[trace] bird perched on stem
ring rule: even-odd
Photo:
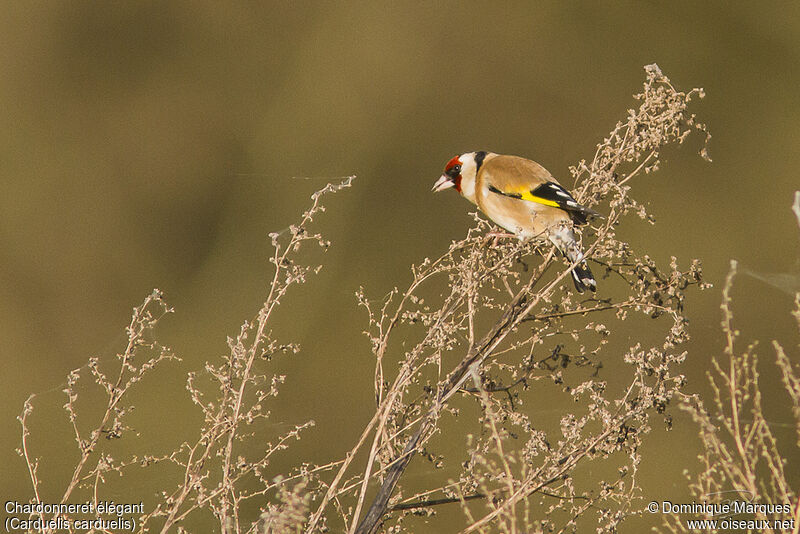
[[[447,163],[444,173],[432,188],[436,192],[453,187],[465,198],[479,207],[481,211],[497,224],[522,240],[546,236],[575,266],[571,273],[578,292],[596,289],[596,281],[584,258],[583,253],[570,224],[585,224],[589,218],[601,215],[579,204],[555,179],[548,171],[536,162],[520,157],[480,151],[467,153],[454,157]]]

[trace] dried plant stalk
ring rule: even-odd
[[[141,454],[118,463],[109,452],[111,445],[101,443],[100,437],[121,438],[128,429],[122,421],[133,406],[126,403],[129,390],[162,361],[176,358],[170,350],[153,340],[156,323],[170,310],[156,289],[134,313],[128,332],[128,343],[124,352],[118,355],[120,363],[115,380],[103,373],[96,358],[90,360],[87,367],[108,399],[106,411],[87,435],[78,420],[76,385],[81,378],[81,369],[70,373],[65,390],[68,399],[65,407],[73,428],[80,455],[60,502],[66,504],[77,488],[83,486],[91,492],[96,510],[102,495],[105,475],[111,472],[123,474],[128,469],[166,463],[179,466],[183,475],[173,488],[161,488],[162,499],[150,510],[140,515],[135,524],[137,532],[181,532],[186,518],[201,512],[211,512],[218,522],[220,532],[230,533],[275,531],[286,532],[289,524],[302,525],[308,515],[302,510],[309,505],[305,490],[322,471],[333,469],[337,464],[314,466],[299,463],[292,473],[276,476],[266,471],[274,454],[285,449],[314,423],[307,421],[260,445],[262,452],[255,458],[248,457],[246,443],[257,435],[258,429],[270,416],[266,406],[286,377],[268,374],[267,365],[275,354],[299,351],[297,344],[276,341],[269,330],[270,319],[291,286],[304,283],[309,275],[318,272],[321,266],[309,266],[296,262],[297,252],[307,243],[314,243],[324,250],[330,245],[320,234],[310,233],[309,227],[315,216],[324,210],[321,201],[324,195],[350,187],[353,176],[338,184],[330,184],[313,195],[311,207],[304,213],[300,222],[283,232],[270,234],[274,250],[271,262],[275,268],[266,299],[254,320],[245,322],[236,337],[228,339],[229,353],[218,363],[207,363],[203,373],[189,373],[186,387],[192,400],[204,415],[204,422],[195,436],[186,439],[180,448],[165,455]],[[33,411],[33,395],[26,403],[19,419],[22,426],[22,446],[19,452],[28,466],[34,495],[33,503],[41,503],[38,461],[31,452],[29,421]],[[254,520],[242,518],[240,511],[243,503],[275,492],[283,504],[265,506],[263,517]],[[75,517],[65,516],[69,526],[57,528],[71,532],[86,531],[75,526]],[[55,520],[64,515],[60,512],[49,516],[39,514],[42,522]],[[37,530],[52,533],[55,529],[45,526]],[[94,519],[104,519],[97,511]]]
[[[67,504],[80,483],[89,483],[92,488],[93,502],[96,509],[99,499],[99,488],[106,473],[120,470],[122,466],[103,450],[101,438],[118,439],[129,429],[124,423],[125,417],[133,407],[127,403],[128,392],[163,361],[178,359],[169,348],[160,344],[152,338],[153,330],[160,319],[173,311],[163,300],[161,292],[155,289],[139,307],[134,308],[130,325],[126,328],[127,342],[125,350],[117,355],[119,363],[115,377],[102,372],[98,358],[91,358],[84,368],[73,370],[68,376],[64,393],[68,396],[64,406],[72,428],[79,455],[71,476],[60,500],[60,504]],[[85,368],[89,369],[91,375],[106,397],[106,407],[98,422],[92,425],[88,432],[82,430],[76,405],[78,395],[76,387]],[[29,442],[30,434],[28,421],[34,411],[33,402],[35,395],[31,395],[25,403],[22,414],[18,418],[22,428],[22,447],[18,451],[25,461],[28,468],[36,503],[42,502],[39,486],[38,469],[39,460],[31,455]],[[39,517],[42,522],[57,521],[65,514],[59,510],[48,516],[40,512]],[[44,527],[39,529],[44,532],[54,532],[53,528]]]
[[[734,328],[731,291],[739,264],[732,261],[723,291],[722,312],[722,327],[726,340],[723,357],[712,359],[713,369],[706,374],[714,394],[709,408],[698,395],[687,398],[682,405],[698,425],[703,450],[699,457],[702,465],[701,471],[689,479],[690,491],[697,501],[717,505],[729,504],[735,501],[759,505],[747,516],[736,517],[761,521],[756,531],[770,533],[788,532],[784,522],[794,519],[793,534],[800,532],[800,496],[792,487],[785,465],[789,455],[781,449],[764,411],[756,344],[751,342],[742,352],[737,343],[739,332]],[[797,434],[796,446],[800,451],[800,370],[790,360],[781,344],[774,339],[772,345],[776,354],[776,362],[791,409]],[[694,526],[676,513],[665,517],[664,528],[673,533],[696,531]],[[724,517],[701,513],[695,515],[697,528],[717,529]],[[794,314],[800,333],[800,293],[796,293]],[[793,210],[800,226],[800,192],[796,192]]]

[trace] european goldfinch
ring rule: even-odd
[[[600,216],[597,212],[578,204],[571,194],[562,187],[548,171],[536,162],[520,157],[480,151],[462,154],[451,159],[445,167],[445,171],[433,187],[434,192],[455,188],[461,195],[474,204],[495,223],[523,240],[546,236],[571,263],[577,264],[571,274],[578,292],[596,289],[596,281],[584,258],[583,253],[570,224],[585,224],[588,217]]]

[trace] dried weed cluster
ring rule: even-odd
[[[699,427],[703,450],[700,456],[702,471],[688,475],[690,489],[697,501],[720,505],[737,501],[759,505],[746,518],[769,521],[757,531],[768,533],[787,532],[785,528],[777,527],[776,521],[794,520],[793,533],[800,532],[800,498],[791,483],[786,468],[786,450],[782,451],[765,414],[762,398],[763,387],[760,378],[756,343],[751,343],[742,351],[735,340],[740,336],[733,323],[732,301],[730,294],[738,266],[733,260],[723,291],[723,301],[721,307],[723,313],[722,328],[726,336],[723,356],[712,360],[713,368],[706,373],[714,394],[709,408],[697,394],[684,400],[681,407],[689,412]],[[788,405],[794,418],[794,427],[797,433],[796,447],[800,448],[800,369],[796,369],[780,343],[773,341],[772,346]],[[685,521],[678,515],[670,515],[665,522],[665,530],[674,533],[689,532]],[[794,317],[800,332],[800,292],[795,297]],[[800,192],[796,192],[793,209],[800,228]],[[723,517],[697,514],[705,519],[720,521]],[[774,505],[780,506],[782,510],[775,510]],[[793,511],[787,515],[785,508]]]
[[[344,458],[322,466],[295,462],[296,469],[282,475],[271,470],[271,458],[314,423],[303,424],[272,438],[263,429],[268,404],[284,378],[269,371],[273,354],[297,351],[297,346],[276,341],[270,333],[270,318],[290,288],[318,269],[299,264],[296,253],[305,244],[329,245],[309,228],[324,195],[350,186],[351,178],[318,192],[301,222],[285,235],[273,235],[275,273],[262,309],[229,343],[230,351],[222,360],[189,377],[186,389],[205,419],[201,428],[168,456],[141,455],[121,462],[111,457],[114,442],[99,438],[124,436],[128,391],[153,367],[174,355],[151,340],[152,327],[168,309],[156,292],[134,311],[127,350],[119,356],[119,376],[111,380],[90,364],[93,376],[109,397],[106,414],[85,434],[74,409],[76,372],[69,376],[67,409],[81,456],[61,501],[67,503],[76,488],[84,485],[95,500],[102,498],[104,477],[111,472],[166,462],[180,467],[181,477],[162,489],[161,500],[138,519],[137,531],[182,532],[187,519],[199,513],[215,519],[214,531],[235,532],[414,531],[415,516],[432,514],[443,505],[460,506],[465,520],[453,530],[465,532],[614,532],[623,519],[641,510],[637,477],[642,437],[655,421],[669,424],[668,407],[674,402],[684,381],[676,366],[686,357],[679,345],[687,338],[683,304],[689,286],[705,287],[699,262],[661,266],[616,236],[629,213],[648,219],[647,211],[630,196],[635,179],[659,168],[659,153],[667,144],[682,143],[693,130],[709,136],[686,108],[703,91],[678,92],[655,65],[649,66],[638,106],[599,144],[594,157],[571,168],[577,201],[606,215],[583,231],[584,248],[603,287],[596,297],[572,293],[568,267],[549,243],[487,237],[490,224],[476,215],[476,225],[440,257],[412,267],[412,283],[376,301],[359,291],[357,300],[366,311],[375,366],[375,411]],[[31,453],[28,420],[33,406],[29,400],[22,415],[23,445],[20,452],[29,466],[35,499],[39,501],[37,463]],[[444,465],[450,474],[424,490],[404,481],[403,475],[423,464],[431,481]],[[625,320],[648,332],[641,340],[613,336]],[[565,407],[553,421],[538,414],[543,404]],[[461,454],[438,455],[441,442],[461,444]],[[245,512],[244,503],[258,503],[260,518]],[[603,376],[603,362],[615,362],[614,376]],[[585,465],[600,466],[590,474]]]
[[[587,258],[605,268],[605,285],[612,279],[622,287],[618,298],[578,300],[564,285],[569,273],[550,244],[512,240],[493,244],[485,232],[489,225],[480,219],[464,240],[455,242],[443,256],[414,267],[412,284],[405,290],[396,290],[376,305],[360,294],[360,303],[367,309],[372,328],[368,331],[376,359],[375,383],[376,413],[329,487],[309,524],[314,529],[332,497],[340,497],[354,482],[359,484],[355,508],[340,517],[350,532],[373,533],[391,510],[394,523],[388,530],[400,530],[404,515],[432,511],[433,503],[460,502],[466,519],[463,532],[496,530],[501,532],[572,531],[582,517],[591,514],[599,532],[611,532],[631,512],[630,501],[636,497],[640,437],[650,429],[650,415],[663,413],[684,381],[674,368],[686,355],[675,347],[687,338],[683,313],[684,291],[691,285],[703,286],[699,262],[694,261],[682,271],[674,258],[666,270],[615,237],[618,226],[629,212],[647,218],[645,208],[630,197],[632,179],[658,169],[660,151],[666,144],[682,142],[692,130],[706,130],[686,110],[689,101],[702,91],[677,92],[656,65],[649,65],[639,107],[600,144],[591,162],[582,161],[572,170],[578,202],[608,215],[582,235]],[[463,458],[449,460],[464,463],[459,477],[410,496],[396,488],[412,457],[421,450],[434,457],[428,446],[444,418],[453,417],[473,402],[481,408],[478,421],[459,420],[460,435],[445,438],[464,440]],[[596,375],[573,371],[578,365],[600,367],[604,355],[619,359],[618,348],[608,350],[611,327],[605,321],[624,321],[633,313],[664,320],[647,328],[664,330],[659,343],[648,347],[636,342],[623,353],[630,368],[623,384],[612,389]],[[552,428],[536,423],[536,408],[524,406],[545,380],[557,385],[550,394],[575,400],[574,408]],[[582,463],[613,458],[619,468],[613,478],[580,483],[571,475]],[[368,459],[346,483],[343,476],[365,446]],[[377,494],[368,498],[372,477],[381,481]]]

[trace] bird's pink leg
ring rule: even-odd
[[[518,238],[515,234],[504,232],[492,231],[485,234],[486,238],[491,238],[491,246],[495,248],[498,244],[501,238]]]

